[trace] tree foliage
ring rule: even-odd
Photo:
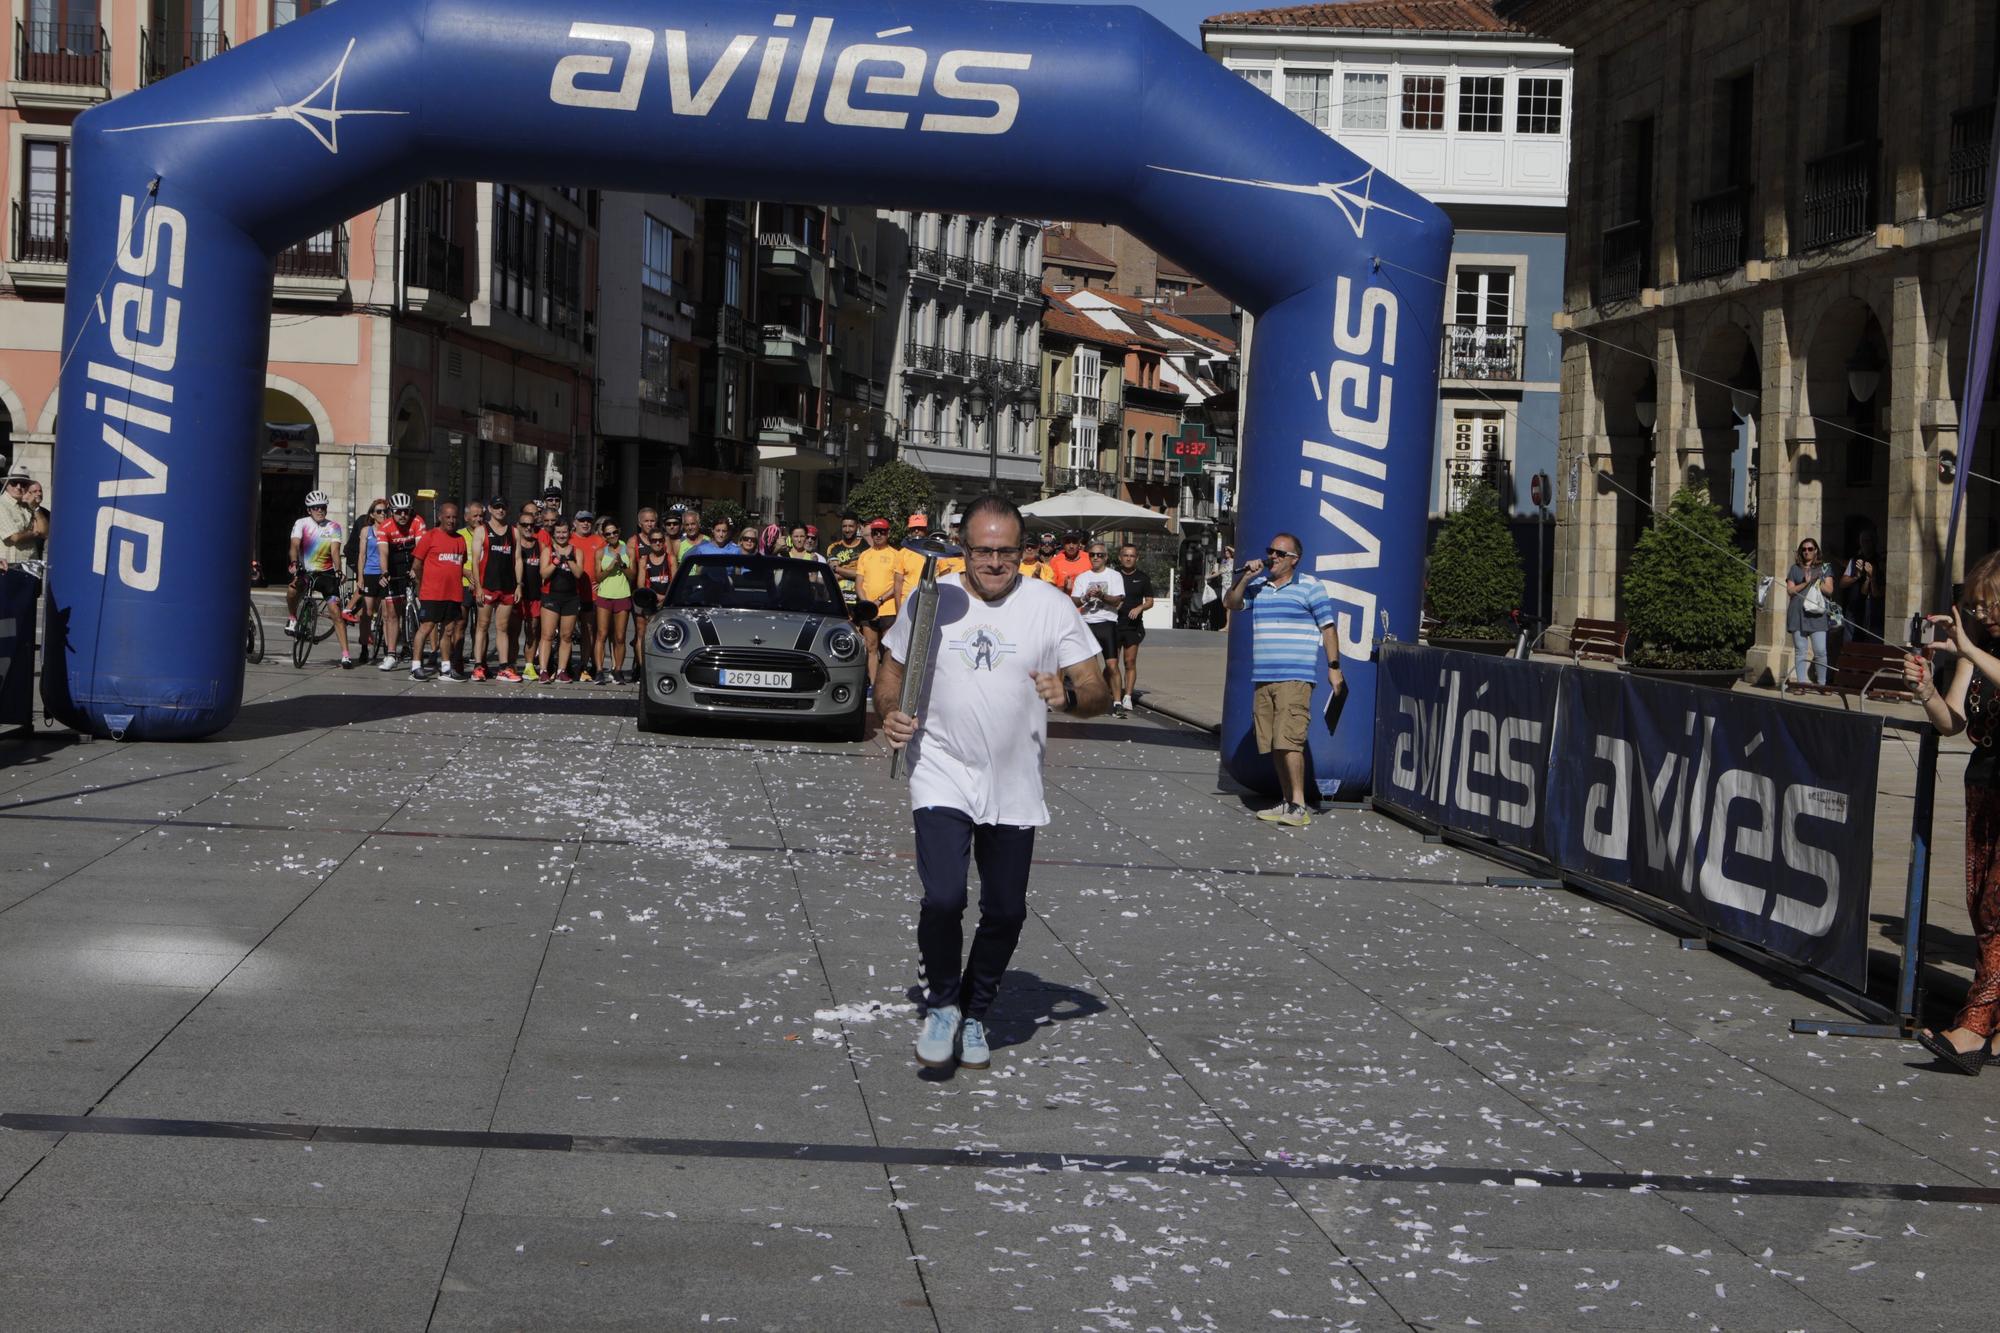
[[[1711,500],[1705,489],[1691,486],[1681,489],[1638,541],[1623,584],[1627,624],[1636,646],[1631,653],[1633,665],[1691,670],[1741,668],[1754,635],[1756,573],[1735,553],[1732,522]]]
[[[1463,506],[1445,521],[1431,554],[1428,567],[1427,599],[1437,622],[1433,638],[1502,639],[1512,636],[1509,616],[1519,605],[1525,583],[1521,561],[1493,486],[1479,481],[1466,492]]]
[[[930,478],[922,470],[901,461],[888,461],[870,470],[850,492],[848,507],[865,525],[876,518],[887,518],[892,525],[892,541],[899,542],[903,539],[905,523],[909,515],[918,512],[929,512],[933,509],[934,496]]]

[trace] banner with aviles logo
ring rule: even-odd
[[[1534,854],[1561,870],[1657,898],[1717,935],[1743,942],[1860,990],[1864,987],[1881,720],[1756,696],[1667,684],[1622,674],[1391,643],[1379,650],[1374,781],[1375,802],[1432,824]]]
[[[1557,726],[1564,737],[1549,775],[1549,857],[1558,865],[1660,898],[1718,932],[1862,989],[1881,727],[1879,719],[1744,695],[1655,682],[1601,671],[1566,670]]]
[[[1380,651],[1373,785],[1377,798],[1426,820],[1529,851],[1543,853],[1546,804],[1542,795],[1553,742],[1561,666],[1388,642]]]

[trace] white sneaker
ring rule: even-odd
[[[401,659],[392,655],[383,658],[378,665],[378,670],[385,672],[395,670],[401,663]]]
[[[916,1055],[921,1064],[931,1067],[945,1067],[952,1064],[961,1021],[961,1012],[956,1005],[931,1009],[926,1016],[925,1024],[916,1046]]]

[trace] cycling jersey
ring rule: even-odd
[[[368,524],[361,527],[360,536],[361,572],[365,575],[379,575],[385,572],[384,559],[384,548],[375,525]]]
[[[432,529],[425,532],[413,548],[412,557],[420,569],[419,599],[423,601],[460,601],[467,555],[464,539],[456,532],[443,529]]]
[[[387,572],[393,575],[407,576],[412,566],[414,548],[417,542],[429,529],[421,515],[412,515],[406,527],[400,526],[392,519],[377,525],[377,539],[385,545],[388,553]]]
[[[299,552],[298,562],[301,572],[324,573],[337,570],[339,553],[344,533],[342,526],[336,522],[317,523],[309,516],[296,521],[290,538],[297,543]]]

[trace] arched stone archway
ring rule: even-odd
[[[1801,400],[1811,425],[1812,450],[1796,461],[1799,510],[1793,541],[1816,535],[1829,559],[1838,564],[1862,555],[1879,562],[1887,541],[1890,483],[1897,459],[1890,437],[1887,407],[1894,395],[1886,327],[1871,304],[1849,293],[1824,304],[1815,323],[1801,331],[1806,353],[1800,366]],[[1878,636],[1884,629],[1884,607],[1878,600],[1857,617],[1865,630]]]

